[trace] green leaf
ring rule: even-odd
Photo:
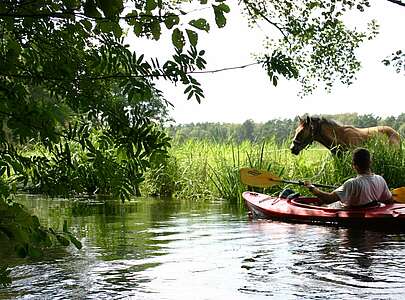
[[[114,4],[115,0],[98,0],[99,5],[105,16],[110,17],[114,16],[117,12],[117,11]]]
[[[82,243],[71,234],[68,235],[68,236],[70,240],[75,246],[76,248],[80,250],[82,247]]]
[[[307,6],[311,11],[312,9],[320,6],[320,4],[316,1],[312,1],[308,3]]]
[[[126,20],[129,25],[134,25],[136,21],[136,17],[138,16],[138,12],[135,10],[133,10],[125,16],[125,18]]]
[[[67,246],[70,244],[69,240],[67,239],[63,236],[59,234],[57,234],[56,237],[59,242],[61,245],[66,247]]]
[[[147,0],[146,3],[146,11],[150,12],[150,11],[154,10],[157,6],[157,2],[154,0]]]
[[[219,29],[225,26],[226,24],[226,19],[224,15],[222,10],[217,6],[216,5],[212,5],[214,9],[215,19],[216,23]]]
[[[207,32],[209,32],[210,28],[210,26],[208,22],[205,19],[201,18],[196,20],[192,20],[188,23],[192,26],[198,29],[203,30]]]
[[[197,45],[198,41],[198,35],[195,31],[187,29],[186,30],[186,31],[190,44],[194,46],[195,47]]]
[[[38,217],[34,215],[30,217],[32,218],[31,219],[33,224],[35,228],[39,228],[40,227],[40,223]]]
[[[175,47],[180,50],[182,50],[185,44],[185,39],[182,31],[181,31],[177,28],[173,30],[172,37],[172,42]]]
[[[139,37],[140,37],[141,34],[143,30],[143,27],[141,23],[137,21],[134,21],[133,28],[133,30],[136,36]]]
[[[278,83],[278,77],[277,76],[273,76],[272,81],[273,85],[276,87]]]
[[[112,32],[116,38],[120,38],[122,34],[122,29],[120,25],[114,22],[101,20],[102,21],[97,22],[97,24],[96,28],[98,28],[102,31],[101,32],[107,33]]]
[[[87,31],[91,31],[93,27],[92,23],[88,20],[82,20],[80,21],[81,23]]]
[[[64,220],[63,227],[63,232],[67,233],[68,231],[68,229],[67,220]]]
[[[1,176],[6,172],[7,168],[5,166],[1,166],[3,167],[0,167],[0,176]]]
[[[193,86],[191,85],[190,85],[184,90],[184,94],[186,94],[190,92]]]
[[[97,18],[101,17],[101,15],[97,8],[96,4],[95,4],[94,0],[87,0],[83,6],[83,8],[85,16],[92,18]]]
[[[167,29],[171,29],[176,25],[178,25],[180,20],[178,16],[172,14],[167,16],[166,17],[164,21],[165,25],[166,25]]]
[[[151,24],[151,30],[153,37],[155,40],[159,40],[161,35],[161,28],[160,24],[158,20],[154,20]]]
[[[227,4],[223,3],[222,3],[218,5],[218,9],[222,10],[224,13],[228,13],[230,12],[230,8]]]
[[[226,18],[224,14],[225,13],[229,13],[230,11],[230,10],[229,6],[224,3],[222,3],[218,5],[212,5],[212,6],[214,10],[215,18],[217,26],[220,28],[224,27],[226,24]]]
[[[117,39],[121,37],[123,32],[121,26],[117,23],[111,23],[113,24],[112,27],[112,31],[114,35]]]
[[[22,246],[24,245],[19,244],[15,246],[15,250],[17,255],[21,258],[25,258],[27,256],[27,252],[26,247]]]
[[[67,8],[72,9],[78,9],[80,6],[80,1],[78,0],[63,0],[63,2],[66,6]]]
[[[28,256],[32,258],[38,258],[42,256],[43,254],[43,252],[38,248],[31,246],[29,246],[28,249]]]

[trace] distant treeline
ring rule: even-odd
[[[251,120],[246,120],[243,124],[223,123],[197,123],[183,124],[172,126],[168,128],[169,135],[173,138],[174,142],[181,143],[191,139],[205,140],[222,143],[223,142],[240,142],[247,140],[254,142],[258,142],[269,139],[274,139],[277,143],[281,143],[291,138],[298,124],[298,116],[293,119],[273,119],[263,123],[256,123]],[[371,114],[360,115],[356,113],[345,113],[347,114],[325,115],[320,116],[337,121],[344,125],[352,125],[356,127],[369,127],[383,125],[391,126],[400,133],[402,137],[405,137],[405,113],[401,113],[398,117],[391,116],[386,118],[382,118]]]

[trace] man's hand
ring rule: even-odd
[[[304,181],[304,185],[307,189],[308,187],[308,190],[312,192],[315,188],[315,186],[309,181]]]

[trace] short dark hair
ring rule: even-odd
[[[353,151],[353,155],[352,160],[353,164],[357,166],[360,171],[367,171],[371,166],[372,158],[370,153],[367,149],[363,148],[357,148]]]

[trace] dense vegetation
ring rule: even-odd
[[[240,200],[241,192],[247,189],[239,180],[239,169],[243,167],[251,167],[267,170],[276,175],[286,179],[304,180],[337,186],[356,174],[351,167],[351,151],[346,152],[340,157],[332,155],[327,149],[316,144],[305,150],[298,156],[292,155],[289,149],[289,141],[279,144],[270,139],[269,141],[258,143],[247,141],[240,143],[218,143],[205,140],[190,140],[172,148],[170,157],[165,165],[159,168],[150,170],[142,187],[145,193],[165,196],[170,195],[191,200],[207,200],[215,198],[221,198],[233,203],[244,204]],[[405,151],[404,144],[402,140],[402,149],[398,150],[387,147],[387,141],[383,138],[377,138],[363,145],[370,149],[374,156],[373,169],[375,173],[382,174],[391,188],[404,186],[403,171],[405,167]],[[264,191],[271,194],[277,194],[287,185],[279,185]],[[308,193],[305,189],[295,186],[289,187],[304,193]]]

